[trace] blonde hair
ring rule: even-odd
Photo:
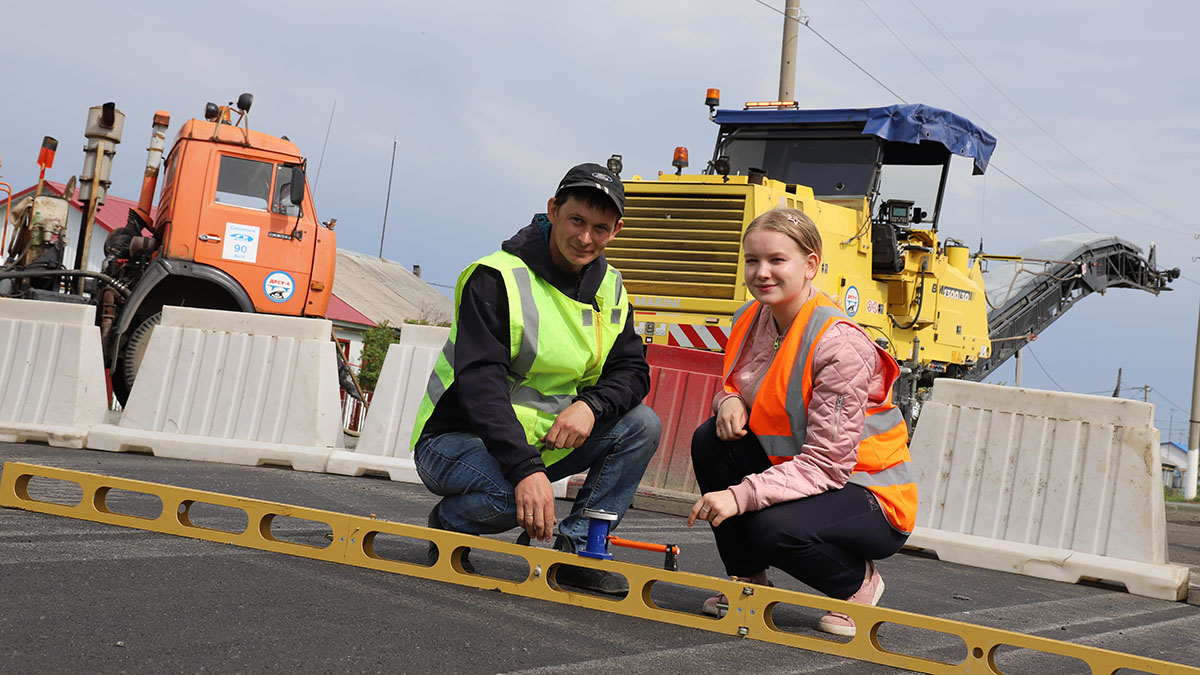
[[[761,229],[780,233],[792,239],[804,255],[814,253],[820,258],[823,252],[821,236],[813,220],[802,211],[796,209],[776,208],[760,215],[751,222],[743,234],[743,242],[751,232]]]

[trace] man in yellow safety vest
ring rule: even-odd
[[[649,390],[649,370],[619,271],[608,265],[602,251],[623,227],[624,190],[618,177],[602,165],[581,163],[566,174],[546,208],[497,251],[471,264],[460,275],[455,290],[455,319],[420,406],[412,438],[418,472],[426,487],[443,498],[429,514],[429,527],[476,534],[498,533],[519,526],[532,538],[555,541],[555,548],[572,551],[585,547],[588,523],[581,514],[585,508],[615,513],[619,523],[658,444],[662,425],[654,412],[641,402]],[[558,584],[614,595],[628,592],[628,583],[622,577],[590,568],[563,566],[555,576]],[[586,470],[588,474],[567,517],[556,523],[552,482]],[[430,545],[431,562],[436,561],[437,549]]]

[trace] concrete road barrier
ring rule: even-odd
[[[93,426],[86,446],[99,450],[152,452],[155,456],[248,465],[280,465],[306,471],[324,472],[329,454],[342,443],[335,346],[330,340],[331,324],[325,320],[175,307],[165,307],[162,322],[154,330],[119,425]]]
[[[90,427],[104,422],[107,406],[107,395],[99,330],[95,323],[95,307],[88,305],[0,298],[0,442],[42,441],[57,447],[83,448]]]
[[[406,324],[401,330],[400,342],[389,347],[364,423],[361,436],[354,451],[337,451],[331,454],[326,470],[330,473],[354,476],[370,474],[388,476],[391,480],[419,483],[409,445],[417,411],[437,359],[449,336],[449,328]]]
[[[1163,493],[1158,458],[1158,432],[1153,425],[1153,406],[1136,401],[990,385],[943,379],[936,382],[931,400],[924,405],[910,446],[919,490],[917,525],[908,546],[935,551],[942,560],[1072,583],[1085,580],[1120,582],[1133,594],[1178,601],[1187,595],[1188,568],[1168,563]]]

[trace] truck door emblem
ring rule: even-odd
[[[279,303],[285,302],[291,298],[295,290],[295,283],[292,277],[287,273],[283,271],[275,271],[266,276],[263,286],[264,292],[268,299],[274,302]]]
[[[859,293],[855,286],[850,286],[846,291],[844,303],[844,308],[847,315],[852,317],[857,313],[859,306]]]

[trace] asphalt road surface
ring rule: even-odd
[[[0,673],[598,673],[895,673],[890,667],[631,617],[367,569],[15,509],[0,509]],[[1200,667],[1200,607],[1133,596],[1113,587],[1062,583],[957,565],[903,552],[878,564],[887,584],[883,606]],[[0,442],[0,461],[18,461],[142,480],[421,525],[436,498],[421,486],[262,467],[256,468]],[[618,531],[623,537],[681,545],[680,570],[719,576],[723,573],[706,528],[687,529],[681,517],[633,510]],[[880,641],[908,653],[949,661],[960,651],[955,638],[888,624]],[[1006,673],[1087,673],[1078,660],[1008,649],[998,659]],[[1200,527],[1169,523],[1170,561],[1200,570]],[[777,624],[814,636],[818,610],[791,606],[775,614]],[[666,588],[655,601],[674,608],[698,610],[706,594],[690,587]],[[502,577],[516,568],[511,560],[479,554],[471,558],[481,572]],[[619,550],[621,559],[660,566],[662,556]],[[325,534],[298,523],[287,536],[320,541]],[[59,487],[42,485],[40,498],[71,498]],[[775,573],[771,580],[787,589],[809,590],[791,579]],[[397,557],[418,555],[421,551],[397,551]]]

